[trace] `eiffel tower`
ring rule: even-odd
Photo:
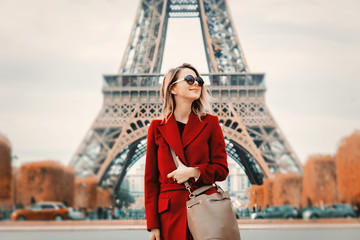
[[[228,156],[237,162],[244,170],[252,184],[262,184],[264,178],[268,178],[279,172],[284,173],[289,172],[302,173],[301,165],[293,150],[273,118],[265,103],[265,88],[264,74],[250,72],[237,36],[230,14],[226,0],[141,0],[129,40],[118,74],[104,76],[104,85],[102,90],[104,97],[103,106],[69,164],[74,166],[78,177],[93,176],[97,177],[99,185],[118,189],[130,167],[146,154],[146,148],[147,130],[152,120],[160,117],[162,105],[160,95],[160,88],[163,76],[160,72],[164,51],[168,22],[169,18],[199,18],[209,72],[201,75],[210,82],[209,89],[218,102],[212,104],[212,113],[218,116],[223,130]]]

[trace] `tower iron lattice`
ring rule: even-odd
[[[74,165],[77,176],[82,177],[96,175],[99,184],[105,187],[119,188],[129,168],[136,162],[145,155],[146,149],[147,130],[152,120],[160,117],[162,105],[160,95],[160,87],[163,76],[160,72],[164,50],[168,22],[169,18],[199,18],[209,72],[201,75],[211,83],[208,87],[212,95],[218,101],[212,104],[212,113],[218,116],[223,130],[228,156],[235,160],[244,170],[252,184],[262,184],[264,177],[269,177],[278,172],[290,172],[301,173],[302,169],[299,160],[265,104],[265,88],[264,74],[258,73],[251,73],[240,44],[229,12],[226,0],[141,0],[129,40],[118,74],[114,75],[105,75],[103,89],[104,101],[101,109],[69,164]]]

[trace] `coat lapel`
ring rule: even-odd
[[[201,121],[195,113],[191,112],[187,123],[184,129],[184,131],[182,135],[182,140],[183,148],[184,148],[194,140],[201,132],[206,125],[206,123],[205,121]]]
[[[177,156],[179,156],[185,165],[186,163],[185,157],[183,149],[183,145],[180,138],[180,135],[177,123],[175,118],[173,114],[172,114],[170,118],[165,124],[158,126],[158,128],[160,132],[166,141],[172,149],[173,149]]]

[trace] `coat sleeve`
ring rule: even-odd
[[[155,143],[155,131],[156,127],[155,127],[154,120],[150,125],[148,132],[147,145],[146,156],[145,171],[145,175],[144,179],[145,183],[144,185],[145,191],[145,210],[147,221],[147,230],[149,231],[153,228],[160,228],[159,218],[158,213],[158,198],[160,186],[159,188],[159,174],[157,160],[157,147]]]
[[[225,180],[229,173],[228,165],[227,160],[227,153],[226,153],[224,137],[219,123],[218,117],[213,117],[211,124],[211,132],[212,130],[211,138],[209,142],[209,146],[210,150],[209,157],[210,157],[209,162],[199,164],[195,166],[199,168],[201,174],[200,175],[196,182],[196,184],[202,185],[211,184],[217,181],[221,181]]]

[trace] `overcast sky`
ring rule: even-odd
[[[127,43],[139,1],[115,0],[0,0],[0,131],[8,137],[12,144],[13,154],[18,157],[17,164],[29,161],[52,159],[67,164],[102,106],[102,74],[117,74]],[[341,138],[360,128],[360,14],[360,1],[356,0],[228,0],[235,27],[251,71],[266,73],[266,102],[273,116],[303,163],[311,153],[334,154]],[[208,72],[201,37],[199,20],[172,19],[169,24],[162,72],[183,62],[189,62],[199,68],[200,72]]]

